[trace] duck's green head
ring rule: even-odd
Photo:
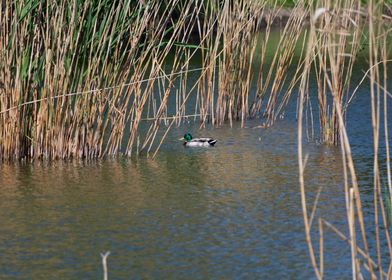
[[[187,141],[191,141],[192,139],[192,135],[190,133],[186,133],[184,136],[184,139]]]

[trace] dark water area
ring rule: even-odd
[[[100,252],[111,251],[108,261],[109,279],[314,279],[315,275],[310,264],[304,231],[298,179],[296,103],[294,97],[285,112],[285,118],[277,121],[276,125],[268,129],[258,128],[264,120],[258,118],[247,121],[245,129],[240,127],[240,123],[226,124],[219,128],[207,128],[199,130],[199,124],[191,121],[171,129],[155,160],[118,158],[95,161],[67,161],[0,164],[0,279],[101,279],[103,275]],[[322,145],[316,140],[304,143],[305,153],[309,155],[305,175],[309,209],[320,192],[312,230],[317,252],[318,232],[317,218],[321,217],[330,222],[344,233],[348,234],[346,219],[341,156],[339,147]],[[373,200],[372,187],[373,142],[370,115],[369,86],[362,86],[354,99],[347,115],[348,131],[359,179],[372,256],[374,252]],[[351,279],[350,247],[329,230],[324,231],[325,279]],[[194,149],[185,148],[179,140],[187,130],[195,136],[207,136],[219,139],[214,148]]]

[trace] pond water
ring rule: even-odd
[[[111,251],[108,261],[109,279],[314,279],[306,246],[299,192],[297,158],[297,128],[294,102],[287,110],[285,118],[269,129],[254,128],[260,125],[261,119],[248,120],[244,129],[237,123],[216,128],[198,129],[198,124],[188,123],[171,130],[156,159],[107,159],[96,161],[41,162],[0,165],[0,279],[101,279],[103,275],[100,252]],[[312,205],[317,193],[321,190],[316,216],[312,229],[317,232],[317,217],[321,216],[347,234],[340,151],[336,148],[309,142],[304,149],[309,155],[306,172],[308,203]],[[372,220],[373,211],[371,187],[372,170],[370,109],[368,87],[364,87],[353,102],[348,121],[351,125],[349,130],[365,200],[365,213],[368,220]],[[351,277],[350,247],[333,233],[325,231],[325,279],[347,279]],[[186,149],[179,140],[187,130],[195,136],[210,136],[219,140],[215,147],[203,149]]]

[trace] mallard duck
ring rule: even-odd
[[[192,147],[205,147],[214,146],[217,141],[218,140],[216,140],[212,138],[192,138],[192,136],[190,133],[186,133],[183,138],[179,139],[181,140],[185,140],[184,143],[185,146]]]

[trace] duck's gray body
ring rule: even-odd
[[[191,134],[190,133],[186,133],[182,139],[183,140],[185,140],[184,145],[188,147],[205,147],[214,146],[217,141],[218,140],[216,140],[212,138],[193,138]]]
[[[185,141],[184,144],[185,146],[190,147],[205,147],[214,146],[217,141],[217,140],[210,138],[194,138],[189,141]]]

